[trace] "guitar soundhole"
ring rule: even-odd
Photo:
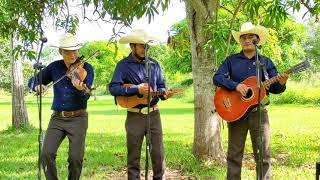
[[[243,97],[246,99],[248,99],[252,97],[253,96],[253,92],[252,89],[249,89],[247,92],[246,96]]]

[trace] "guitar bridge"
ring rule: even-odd
[[[229,98],[225,97],[223,99],[223,104],[228,111],[230,111],[230,107],[232,106]]]

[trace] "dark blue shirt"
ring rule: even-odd
[[[85,94],[84,91],[80,91],[75,88],[72,83],[70,78],[64,77],[63,79],[53,86],[54,93],[54,97],[53,102],[51,109],[58,111],[72,111],[82,109],[87,109],[87,100],[89,99],[89,95]],[[28,86],[34,90],[35,86],[39,85],[38,78],[40,74],[42,78],[42,84],[47,85],[51,82],[56,82],[60,78],[65,75],[68,69],[63,60],[59,60],[54,62],[53,62],[43,69],[41,73],[36,76],[37,78],[32,77],[29,81]],[[93,82],[94,76],[93,69],[91,65],[85,62],[84,64],[84,68],[87,72],[87,75],[83,82],[90,88]]]
[[[123,87],[123,84],[132,84],[137,85],[142,83],[147,83],[146,74],[146,69],[144,61],[139,62],[132,57],[132,53],[129,56],[125,58],[118,62],[114,72],[113,77],[109,86],[110,93],[114,96],[126,96],[139,95],[138,88],[137,86],[134,86],[130,88]],[[151,65],[151,72],[150,85],[154,91],[159,91],[166,90],[165,84],[163,76],[162,71],[157,61],[151,58],[150,57]],[[159,97],[154,97],[151,102],[151,106],[155,105],[159,101]],[[147,105],[138,105],[137,107],[141,108]],[[160,96],[160,98],[164,100],[164,96]]]
[[[255,56],[250,59],[245,56],[242,51],[240,53],[232,55],[226,58],[223,63],[213,77],[213,81],[216,86],[222,86],[230,90],[235,90],[237,85],[246,79],[251,76],[256,76]],[[262,60],[265,64],[266,70],[269,78],[271,78],[278,75],[278,72],[275,66],[271,60],[265,56],[259,55],[260,60]],[[270,92],[276,94],[283,92],[287,87],[277,82],[271,85],[267,92]],[[265,76],[262,70],[263,76],[263,82],[265,80]]]

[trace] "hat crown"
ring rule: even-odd
[[[124,44],[129,43],[138,44],[155,43],[154,41],[158,41],[157,38],[149,36],[149,34],[147,32],[142,29],[136,29],[134,30],[126,36],[122,37],[119,41],[119,42]]]
[[[240,29],[240,32],[244,32],[255,28],[257,26],[254,25],[250,22],[245,22],[247,23],[243,23]]]
[[[81,44],[73,34],[69,33],[66,33],[60,37],[59,42],[59,48],[63,49],[67,49],[67,50],[71,48],[77,50],[75,49],[79,49],[81,46]]]
[[[260,40],[259,41],[258,45],[262,45],[262,44],[266,43],[267,40],[269,36],[268,29],[260,25],[255,26],[250,22],[246,22],[242,24],[239,32],[235,31],[232,31],[232,34],[235,40],[239,43],[240,43],[240,37],[245,34],[254,34],[258,35]]]

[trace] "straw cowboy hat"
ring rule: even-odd
[[[263,45],[267,41],[269,36],[268,29],[262,26],[258,25],[256,26],[254,25],[250,22],[246,22],[242,24],[239,32],[235,31],[232,31],[232,34],[235,40],[240,44],[239,39],[240,41],[240,36],[246,34],[254,34],[258,35],[260,40],[258,44],[259,45]]]
[[[135,30],[131,30],[133,31],[126,36],[123,37],[118,41],[122,44],[132,43],[135,44],[144,44],[149,43],[147,44],[153,45],[157,43],[158,41],[158,39],[154,37],[148,35],[148,33],[141,29],[137,29]]]
[[[66,33],[62,35],[59,40],[58,46],[54,46],[52,47],[56,47],[60,49],[69,50],[77,50],[81,48],[82,46],[82,45],[73,34],[70,33]]]

